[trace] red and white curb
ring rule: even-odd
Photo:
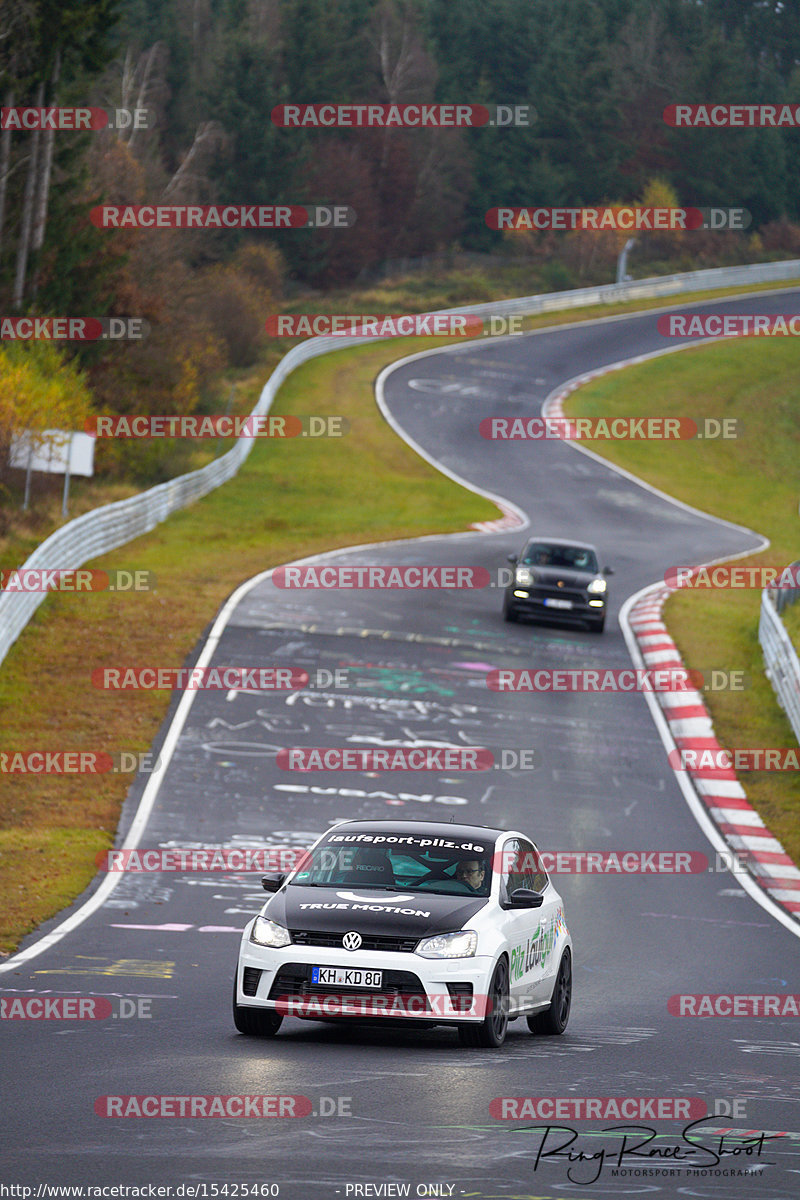
[[[724,771],[685,767],[678,770],[685,774],[712,823],[731,850],[747,865],[752,876],[772,901],[800,921],[800,871],[750,803],[733,769]],[[662,585],[654,585],[633,604],[628,615],[628,622],[646,666],[683,668],[684,664],[662,618],[663,604],[675,589]],[[696,691],[655,693],[669,732],[678,750],[689,749],[719,751],[725,750],[714,736],[712,721],[701,694]],[[542,416],[550,418],[564,418],[564,402],[570,394],[588,382],[615,370],[661,355],[662,350],[654,355],[639,356],[590,371],[574,378],[549,398],[543,407]],[[572,443],[579,449],[606,462],[577,443]]]
[[[510,508],[505,504],[496,502],[503,512],[503,516],[492,520],[476,523],[472,523],[471,528],[477,531],[491,533],[502,532],[524,527],[525,523],[518,511]]]
[[[732,768],[721,772],[717,767],[712,772],[702,767],[685,767],[685,771],[712,821],[730,847],[748,866],[751,873],[770,898],[792,914],[800,914],[800,871],[750,803]],[[658,585],[643,596],[631,607],[628,621],[647,667],[681,668],[684,664],[662,618],[663,604],[675,589]],[[656,693],[669,729],[677,749],[709,750],[715,753],[724,749],[714,736],[711,718],[700,693],[696,691]]]

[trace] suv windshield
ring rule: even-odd
[[[462,843],[462,847],[433,847],[419,843],[445,839],[391,836],[393,844],[386,844],[387,835],[351,835],[350,837],[369,837],[372,844],[342,845],[327,841],[308,852],[301,869],[290,881],[290,885],[318,887],[344,887],[350,890],[411,890],[456,895],[488,896],[490,891],[492,846],[488,844]]]
[[[586,571],[597,574],[599,569],[594,551],[586,547],[574,546],[562,546],[536,542],[527,546],[520,560],[520,564]]]

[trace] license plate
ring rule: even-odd
[[[314,966],[312,970],[312,984],[380,988],[382,984],[382,970],[373,970]]]
[[[574,606],[571,600],[552,598],[545,598],[544,601],[545,606],[561,609],[570,609]]]

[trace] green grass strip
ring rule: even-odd
[[[564,408],[568,416],[625,416],[737,418],[742,433],[737,439],[669,442],[591,440],[582,444],[669,494],[708,513],[749,527],[771,539],[769,549],[738,562],[784,566],[800,557],[798,446],[800,439],[800,347],[794,338],[732,339],[686,350],[603,376],[571,394]],[[705,697],[719,742],[728,747],[794,747],[797,741],[765,675],[758,633],[761,592],[757,589],[735,590],[688,590],[675,593],[665,605],[665,620],[688,668],[742,670],[749,686],[741,691],[708,692]],[[796,862],[800,860],[800,772],[742,772],[738,775],[750,801]],[[613,548],[615,531],[609,528],[607,542]]]

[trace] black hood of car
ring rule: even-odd
[[[327,888],[291,885],[283,888],[270,899],[264,914],[271,920],[292,930],[344,933],[353,930],[362,934],[419,938],[461,929],[472,916],[488,903],[487,896],[445,895],[409,889],[396,893],[379,887],[362,892],[341,886]]]

